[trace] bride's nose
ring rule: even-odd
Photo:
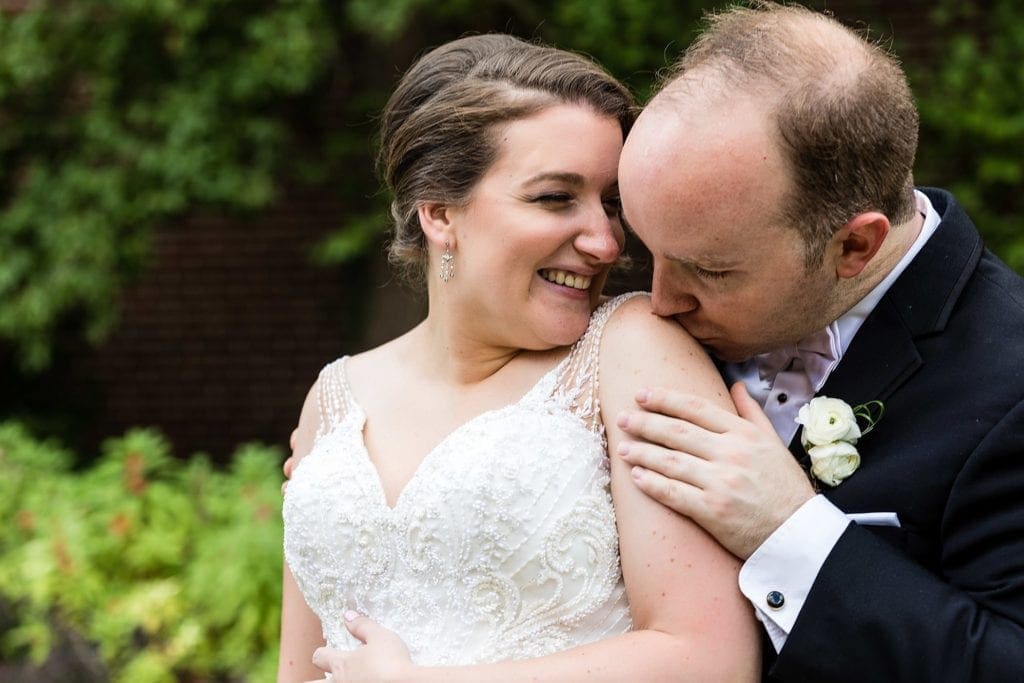
[[[613,263],[619,256],[623,247],[624,235],[616,217],[610,216],[602,209],[599,213],[590,211],[573,243],[576,249],[601,264]]]

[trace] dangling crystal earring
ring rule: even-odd
[[[441,257],[440,272],[440,277],[442,281],[447,283],[454,275],[454,256],[451,251],[449,242],[446,241],[445,246],[445,250]]]

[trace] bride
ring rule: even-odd
[[[623,436],[614,419],[643,385],[678,386],[732,408],[718,374],[697,344],[677,325],[652,316],[647,296],[630,294],[602,303],[599,292],[622,244],[616,177],[617,160],[635,109],[627,90],[594,64],[578,55],[495,34],[455,40],[425,55],[404,76],[383,113],[380,165],[394,199],[392,256],[426,279],[430,312],[422,323],[392,342],[326,366],[306,398],[295,440],[296,465],[284,498],[285,567],[279,681],[322,679],[310,656],[337,680],[755,680],[759,673],[759,639],[751,611],[736,587],[739,563],[694,524],[645,497],[632,483],[627,464],[606,454]]]

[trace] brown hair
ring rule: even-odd
[[[617,119],[625,137],[635,117],[635,103],[628,90],[594,62],[575,53],[530,43],[508,35],[492,34],[462,38],[445,44],[425,54],[404,75],[384,109],[377,168],[392,195],[391,212],[394,223],[394,236],[388,252],[393,263],[405,267],[412,280],[421,278],[426,268],[427,247],[417,216],[417,205],[425,200],[461,205],[497,157],[498,144],[493,132],[498,125],[529,116],[557,103],[585,104],[604,115]]]
[[[669,85],[693,70],[710,70],[721,87],[764,98],[774,117],[781,151],[791,170],[793,189],[782,208],[781,219],[798,230],[805,244],[807,267],[820,264],[826,246],[836,230],[859,213],[876,210],[886,215],[895,226],[910,219],[915,209],[912,170],[917,145],[918,116],[907,80],[896,58],[830,17],[799,6],[784,6],[769,2],[756,2],[753,8],[735,7],[707,18],[708,27],[687,50],[665,80]]]

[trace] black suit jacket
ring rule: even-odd
[[[1024,281],[984,248],[974,225],[948,192],[925,189],[942,220],[936,232],[868,317],[841,361],[819,394],[843,399],[853,405],[877,399],[885,402],[885,414],[878,426],[858,443],[862,465],[849,479],[823,493],[844,512],[897,512],[902,528],[849,526],[829,555],[780,654],[765,672],[766,681],[1024,681]],[[798,436],[791,449],[803,458]]]

